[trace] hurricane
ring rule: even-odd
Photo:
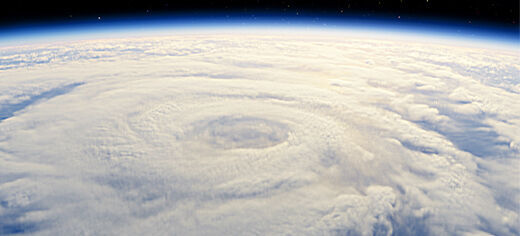
[[[520,195],[520,67],[517,48],[484,47],[387,38],[362,38],[316,32],[303,36],[295,33],[275,34],[252,31],[231,33],[207,32],[147,37],[94,39],[0,47],[0,234],[61,235],[456,235],[518,235]]]

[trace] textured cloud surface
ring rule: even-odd
[[[394,41],[363,40],[329,36],[318,37],[231,35],[185,35],[171,37],[73,42],[63,45],[47,45],[0,48],[0,234],[73,235],[203,235],[207,234],[234,235],[422,235],[471,234],[518,235],[520,224],[520,69],[518,51],[458,47]]]

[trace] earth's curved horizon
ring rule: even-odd
[[[362,32],[347,34],[332,30],[297,32],[235,30],[231,34],[215,28],[210,30],[144,37],[112,37],[36,44],[0,47],[0,234],[65,235],[341,235],[519,235],[520,222],[520,68],[518,47],[490,43],[489,39],[474,44],[462,38],[420,41],[406,33],[366,35]]]

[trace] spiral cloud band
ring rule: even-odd
[[[56,44],[0,48],[0,234],[75,235],[440,235],[486,234],[519,235],[520,173],[520,65],[516,51],[385,40],[319,36],[224,35],[187,35],[151,38],[93,40]]]

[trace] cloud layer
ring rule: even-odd
[[[73,42],[63,45],[48,45],[2,48],[0,55],[0,234],[20,233],[42,235],[72,234],[147,235],[257,234],[374,235],[519,234],[520,172],[520,70],[518,52],[392,41],[351,39],[331,36],[313,37],[248,35],[186,35],[170,37]]]

